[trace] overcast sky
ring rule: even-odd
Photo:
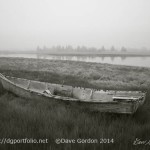
[[[105,46],[107,49],[113,45],[118,48],[122,46],[139,48],[144,47],[150,48],[150,0],[0,0],[0,50],[7,49],[35,49],[38,45],[41,47],[45,46],[50,47],[54,45],[71,45],[75,46],[80,45],[99,47]]]

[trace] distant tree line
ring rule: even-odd
[[[109,49],[105,49],[105,47],[103,46],[100,48],[90,47],[82,46],[78,46],[75,48],[74,48],[70,45],[64,46],[56,45],[58,46],[53,46],[50,48],[45,47],[47,46],[43,46],[43,48],[42,48],[38,46],[37,47],[37,52],[42,53],[40,52],[44,53],[42,52],[51,53],[85,53],[83,52],[88,53],[100,53],[108,51],[114,52],[118,51],[115,47],[113,46]],[[127,49],[124,47],[122,47],[119,51],[124,52],[127,52]]]

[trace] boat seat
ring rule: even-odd
[[[105,94],[107,93],[102,93],[98,92],[94,91],[96,92],[93,92],[93,96],[92,99],[97,100],[103,100],[108,101],[112,101],[112,95],[108,94],[110,93]]]
[[[42,93],[46,90],[46,83],[42,82],[35,81],[31,81],[28,89],[31,90]]]
[[[73,97],[81,100],[91,100],[92,94],[92,90],[90,89],[84,89],[86,90],[78,88],[74,88],[73,91]]]

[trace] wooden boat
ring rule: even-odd
[[[18,96],[29,99],[47,99],[50,101],[58,101],[60,102],[72,104],[77,103],[78,105],[93,111],[107,112],[116,113],[132,114],[135,113],[138,108],[144,103],[145,99],[146,93],[141,91],[113,91],[109,90],[105,91],[101,90],[97,90],[86,88],[74,87],[66,85],[55,84],[42,82],[20,78],[13,77],[7,76],[0,74],[1,83],[6,90],[13,93]]]

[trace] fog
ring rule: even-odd
[[[50,47],[54,45],[71,45],[75,47],[79,45],[84,45],[90,47],[100,47],[104,46],[110,48],[113,44],[117,49],[123,46],[128,47],[138,48],[145,47],[150,48],[150,4],[150,0],[0,0],[0,50],[11,50],[15,49],[17,50],[36,49],[37,45]]]

